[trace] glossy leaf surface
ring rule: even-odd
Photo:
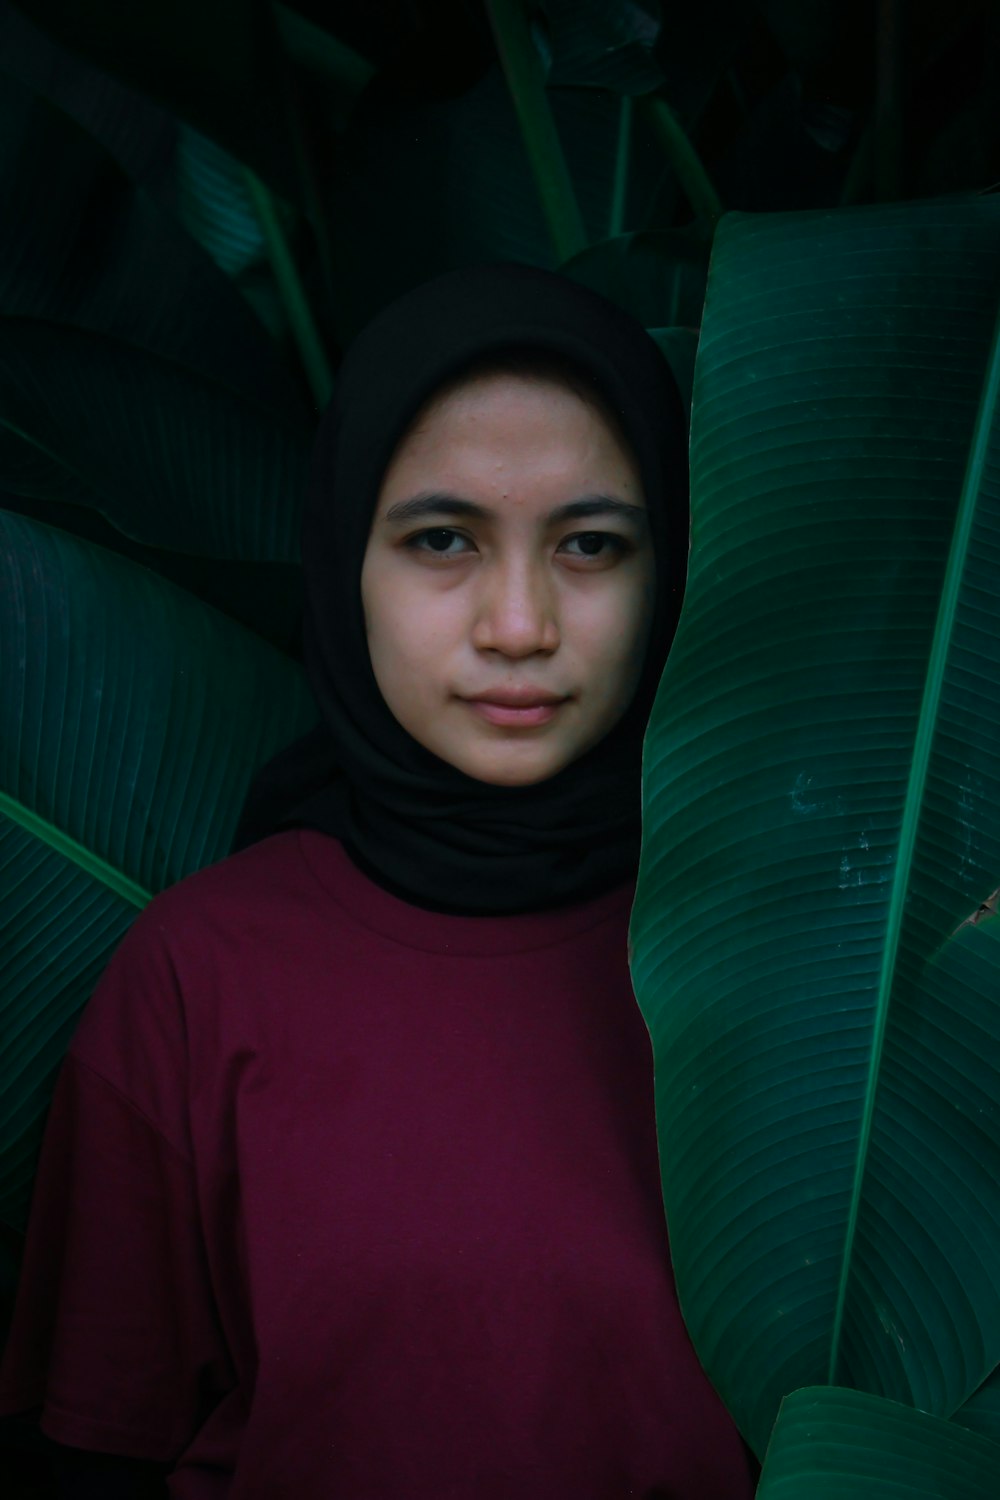
[[[871,1395],[835,1387],[802,1389],[788,1396],[781,1407],[757,1491],[758,1500],[888,1500],[987,1500],[995,1494],[1000,1467],[1000,1445],[958,1428],[954,1424]]]
[[[316,712],[299,666],[250,633],[147,570],[61,531],[0,512],[0,969],[0,1017],[4,1062],[0,1111],[0,1219],[15,1228],[23,1223],[44,1108],[76,1019],[113,949],[140,907],[156,892],[226,854],[250,781],[262,763],[315,722]]]
[[[716,241],[696,372],[692,424],[693,561],[682,620],[653,714],[644,754],[644,848],[632,932],[636,991],[653,1038],[664,1194],[681,1303],[699,1355],[754,1449],[762,1453],[782,1397],[807,1383],[852,1386],[950,1417],[1000,1365],[1000,920],[995,911],[1000,867],[1000,353],[993,338],[1000,288],[1000,202],[986,198],[825,213],[725,218]]]
[[[983,1384],[955,1412],[952,1418],[954,1422],[990,1438],[1000,1444],[1000,1369],[993,1371]]]

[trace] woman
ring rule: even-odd
[[[381,314],[349,351],[319,437],[304,527],[305,659],[322,724],[265,769],[249,800],[232,857],[163,892],[132,925],[83,1015],[57,1088],[43,1154],[3,1398],[6,1411],[41,1407],[44,1430],[60,1444],[161,1463],[173,1497],[427,1497],[736,1500],[752,1492],[745,1450],[686,1341],[673,1290],[660,1193],[649,1042],[628,980],[627,925],[638,857],[641,738],[678,611],[686,547],[683,419],[666,365],[642,328],[601,298],[548,273],[512,266],[462,270],[421,287]]]

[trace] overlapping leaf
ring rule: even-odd
[[[592,245],[585,251],[562,265],[562,272],[614,301],[646,326],[698,328],[701,319],[707,274],[708,246],[703,236],[683,230],[664,232],[627,233]]]
[[[147,183],[159,180],[173,140],[173,119],[165,110],[81,58],[68,53],[36,27],[11,0],[0,0],[0,63],[6,75],[35,92],[68,115],[102,146],[135,182]]]
[[[52,1081],[81,1008],[124,930],[150,895],[226,854],[251,779],[260,765],[314,722],[317,714],[299,667],[252,634],[140,566],[53,528],[0,512],[0,969],[4,977],[0,1001],[4,1064],[0,1102],[0,1219],[17,1228],[23,1221],[41,1124]]]
[[[883,1399],[839,1387],[801,1389],[784,1399],[769,1447],[757,1493],[758,1500],[845,1500],[885,1500],[889,1495],[912,1500],[986,1500],[995,1493],[1000,1466],[1000,1445],[961,1430],[953,1424]]]
[[[751,1442],[762,1453],[782,1397],[805,1384],[853,1386],[948,1418],[1000,1365],[1000,918],[995,913],[1000,864],[1000,356],[992,337],[1000,298],[1000,202],[982,199],[723,220],[714,255],[695,380],[692,445],[693,545],[689,594],[645,743],[645,840],[633,929],[635,984],[653,1038],[664,1194],[681,1303],[701,1359]]]
[[[303,422],[303,400],[269,337],[234,286],[176,220],[133,183],[103,147],[67,115],[16,80],[3,75],[0,91],[0,199],[5,205],[0,227],[0,317],[43,319],[54,324],[104,334],[205,377],[290,422]]]
[[[190,127],[180,125],[175,162],[178,214],[191,236],[204,247],[218,267],[228,276],[235,276],[263,260],[266,252],[262,227],[253,207],[245,175],[239,162],[215,143]]]
[[[627,95],[642,94],[658,87],[663,76],[653,53],[663,19],[656,0],[541,0],[547,22],[551,51],[547,78],[551,84],[606,88]]]
[[[295,561],[310,435],[306,419],[278,422],[262,409],[188,369],[143,353],[123,341],[40,320],[20,318],[7,321],[0,344],[0,485],[19,495],[91,504],[124,533],[147,543],[208,556],[275,561]]]
[[[148,0],[142,5],[122,6],[115,0],[90,0],[84,8],[75,0],[18,0],[19,8],[56,43],[179,114],[235,154],[281,190],[295,182],[294,149],[281,95],[280,68],[273,14],[265,0],[216,0],[207,6],[199,0]]]
[[[100,144],[70,118],[10,78],[0,94],[0,195],[8,207],[0,232],[0,485],[4,503],[140,558],[283,645],[290,640],[302,597],[296,570],[297,528],[312,417],[272,342],[239,293],[197,244],[133,182]],[[211,571],[197,561],[206,555],[216,560]]]

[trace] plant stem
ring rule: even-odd
[[[615,237],[623,232],[625,207],[627,191],[633,105],[631,96],[623,95],[621,100],[613,192],[608,231],[609,237]]]
[[[251,199],[261,225],[269,258],[292,331],[314,397],[320,408],[326,404],[332,388],[332,379],[326,355],[271,193],[248,168],[243,167],[244,173]]]
[[[901,190],[901,152],[902,144],[899,75],[901,9],[895,0],[879,0],[877,16],[876,90],[874,120],[874,172],[876,201],[891,201],[899,198]]]
[[[668,159],[679,183],[696,215],[706,220],[712,228],[725,209],[698,155],[672,110],[665,100],[653,95],[640,97],[639,106],[642,114]]]
[[[541,64],[532,40],[521,0],[485,0],[487,13],[548,229],[559,261],[566,261],[587,247],[585,230],[562,149],[546,96]]]

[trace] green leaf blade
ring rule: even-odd
[[[176,220],[130,179],[101,143],[69,116],[15,79],[4,75],[0,98],[0,197],[6,208],[0,242],[0,313],[5,318],[35,318],[109,335],[206,376],[288,421],[302,416],[302,400],[274,345],[235,287]]]
[[[927,872],[913,870],[927,792],[932,749],[940,727],[947,729],[947,714],[942,727],[942,699],[953,642],[959,599],[969,571],[976,570],[976,557],[970,557],[970,542],[978,514],[981,530],[1000,532],[995,517],[991,526],[988,503],[990,496],[986,464],[991,432],[998,423],[998,398],[1000,394],[1000,325],[997,321],[970,448],[968,465],[959,501],[927,669],[925,688],[915,736],[886,926],[870,1055],[869,1078],[858,1142],[858,1158],[831,1344],[830,1382],[836,1379],[845,1309],[848,1296],[855,1234],[861,1209],[876,1109],[876,1097],[891,1006],[897,981],[901,939],[905,933],[917,955],[921,951],[921,932],[905,922],[905,909],[916,874],[924,873],[933,881],[940,849],[933,847]]]
[[[653,53],[663,24],[659,5],[610,2],[606,0],[543,0],[542,10],[548,21],[548,36],[551,52],[547,76],[549,84],[607,89],[620,93],[626,98],[651,91],[660,85],[664,77]]]
[[[111,952],[148,896],[226,855],[251,781],[261,764],[316,721],[316,709],[300,668],[250,632],[147,570],[67,533],[0,511],[0,973],[0,1021],[5,1061],[0,1106],[0,1219],[16,1229],[24,1224],[36,1148],[52,1083],[76,1020]]]
[[[91,503],[124,534],[143,542],[201,555],[248,560],[297,561],[301,500],[305,487],[310,431],[307,419],[280,419],[198,373],[105,335],[39,319],[11,318],[4,322],[0,359],[0,485],[25,498]]]
[[[1000,1369],[994,1371],[972,1396],[954,1413],[952,1420],[956,1423],[1000,1443]]]
[[[983,948],[978,1029],[971,1028],[952,933],[1000,883],[1000,621],[995,612],[1000,504],[993,453],[984,461],[933,727],[911,861],[899,855],[917,738],[946,573],[1000,297],[1000,215],[995,205],[926,203],[858,212],[724,219],[710,278],[692,405],[693,549],[690,588],[645,745],[645,841],[633,926],[633,981],[653,1037],[665,1199],[681,1304],[702,1360],[759,1453],[786,1392],[831,1378],[857,1385],[949,1416],[1000,1362],[1000,1122],[971,1115],[976,1090],[1000,1094],[1000,972],[992,943]],[[886,1026],[881,1062],[872,1068],[881,983]],[[870,1149],[859,1149],[866,1109],[871,1117]]]
[[[782,1404],[757,1491],[758,1500],[841,1500],[848,1493],[856,1500],[888,1500],[889,1495],[912,1500],[987,1500],[994,1492],[1000,1465],[1000,1445],[929,1415],[869,1395],[837,1388],[806,1388],[790,1394]]]
[[[4,645],[0,683],[0,793],[24,811],[23,826],[73,860],[73,845],[84,846],[95,859],[89,873],[101,878],[100,861],[112,866],[137,888],[153,893],[225,852],[254,771],[291,726],[307,728],[316,712],[298,666],[241,627],[149,572],[66,533],[0,511],[0,638]],[[160,817],[154,833],[148,818],[154,806]],[[49,827],[59,831],[65,844],[45,834]]]

